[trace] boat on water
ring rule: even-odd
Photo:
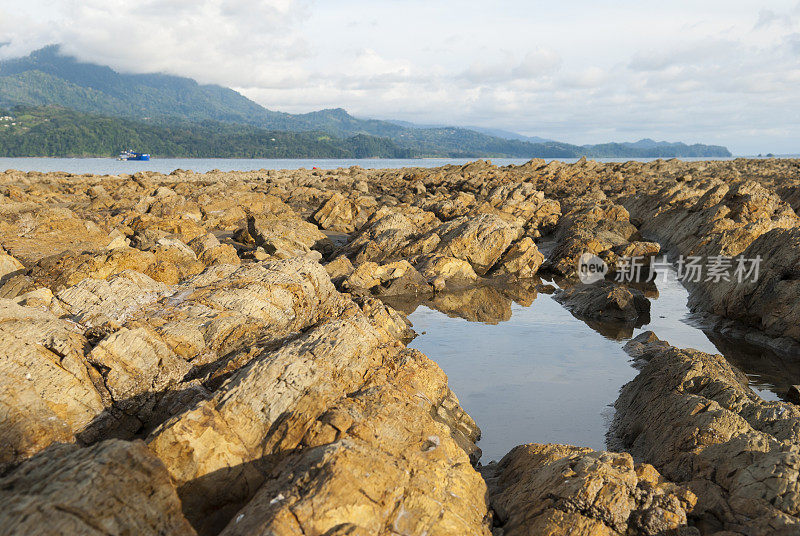
[[[130,150],[126,150],[121,152],[117,160],[124,161],[150,161],[150,154],[146,153],[141,153]]]

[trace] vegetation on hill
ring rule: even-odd
[[[605,144],[601,146],[576,146],[558,142],[535,143],[486,137],[466,129],[416,129],[414,135],[397,142],[388,138],[359,134],[347,137],[337,137],[321,131],[292,132],[261,129],[251,126],[209,121],[163,120],[157,121],[143,121],[85,113],[54,106],[18,106],[7,112],[0,111],[0,116],[13,115],[13,121],[0,121],[0,156],[113,156],[123,149],[132,148],[163,157],[276,158],[356,158],[477,157],[576,158],[581,156],[596,157],[671,157],[678,151],[683,156],[708,156],[709,147],[683,145],[631,147],[620,144]],[[720,147],[717,156],[725,156],[727,151]]]
[[[371,157],[404,158],[411,156],[410,151],[399,147],[388,139],[362,135],[345,138],[337,138],[321,132],[298,132],[270,131],[251,127],[206,121],[201,123],[186,122],[169,125],[154,125],[127,119],[105,117],[54,107],[18,107],[10,112],[16,125],[0,121],[0,156],[11,157],[34,156],[67,157],[112,156],[127,148],[149,152],[154,156],[167,157],[272,158],[367,158]]]
[[[209,156],[283,153],[314,158],[319,153],[357,152],[377,156],[388,154],[409,154],[414,156],[555,158],[590,157],[641,157],[730,156],[726,148],[717,146],[668,144],[661,142],[580,146],[522,137],[515,139],[507,133],[497,136],[465,128],[419,128],[407,123],[354,118],[341,108],[301,114],[290,114],[268,110],[231,89],[215,85],[202,85],[188,78],[161,74],[121,74],[107,67],[82,62],[60,54],[58,46],[48,46],[25,57],[0,62],[0,107],[26,106],[35,107],[56,105],[81,112],[124,119],[113,131],[130,130],[135,121],[149,127],[139,126],[141,142],[152,141],[161,153],[185,156]],[[86,138],[68,142],[70,150],[105,151],[106,145],[95,139],[92,127],[73,133]],[[17,151],[50,152],[57,146],[59,152],[68,146],[62,140],[49,142],[48,146],[36,149],[29,140],[15,140]],[[270,138],[286,139],[286,146],[281,151],[261,143],[267,131]],[[313,142],[321,131],[333,139]],[[177,135],[173,141],[162,136]],[[132,132],[117,137],[133,137]],[[240,125],[229,128],[222,123]],[[195,139],[207,135],[213,139]],[[279,137],[275,131],[286,131]]]

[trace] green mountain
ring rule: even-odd
[[[107,67],[82,62],[60,54],[58,45],[54,45],[36,51],[25,57],[0,62],[0,105],[9,108],[20,105],[34,107],[55,105],[85,113],[122,118],[164,128],[168,131],[209,128],[204,122],[216,122],[219,132],[228,131],[219,124],[237,124],[267,131],[323,132],[337,139],[348,139],[359,135],[389,139],[399,148],[414,156],[556,158],[617,156],[621,157],[674,156],[730,156],[725,147],[676,144],[665,146],[641,147],[634,144],[607,144],[595,146],[579,146],[530,138],[492,135],[491,131],[478,132],[472,129],[452,127],[420,128],[406,123],[355,118],[342,109],[330,109],[304,114],[291,114],[269,110],[231,89],[215,85],[202,85],[188,78],[159,74],[121,74]],[[187,122],[199,123],[198,127],[186,127]],[[242,150],[231,145],[230,152]]]
[[[130,147],[148,151],[157,157],[279,158],[408,158],[412,156],[410,150],[398,146],[389,139],[363,135],[340,138],[321,132],[308,131],[302,132],[272,131],[249,126],[209,121],[196,122],[176,121],[168,125],[159,125],[128,119],[89,114],[59,107],[28,107],[18,106],[8,111],[0,111],[0,117],[9,116],[14,119],[0,119],[0,156],[13,157],[31,156],[62,157],[115,156],[122,149]]]

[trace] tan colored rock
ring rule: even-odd
[[[417,258],[416,263],[421,274],[433,285],[436,290],[442,290],[446,288],[455,289],[463,288],[472,285],[479,279],[472,266],[469,262],[458,258],[446,256],[432,255],[427,255]]]
[[[13,219],[3,218],[0,222],[0,240],[7,251],[24,264],[32,265],[44,257],[67,251],[80,251],[104,248],[108,242],[108,233],[93,222],[77,217],[73,211],[67,208],[42,206],[37,206],[35,210],[17,213]]]
[[[525,220],[525,226],[528,231],[541,231],[548,232],[553,229],[561,213],[561,206],[557,200],[545,198],[544,192],[537,191],[531,183],[512,183],[495,186],[488,194],[486,200],[488,204],[504,212]]]
[[[429,233],[441,224],[434,214],[414,207],[384,207],[373,214],[359,235],[352,240],[342,251],[357,264],[368,261],[377,262],[394,259],[401,256],[404,249],[408,247],[408,255],[413,251],[419,253],[425,249],[438,244],[437,239],[429,237]],[[420,245],[415,243],[421,241]]]
[[[558,274],[569,277],[576,274],[579,259],[585,252],[598,256],[606,262],[610,270],[614,269],[623,252],[630,251],[637,251],[637,246],[631,244],[638,243],[638,230],[629,220],[629,214],[625,207],[609,202],[601,192],[600,199],[596,201],[582,199],[568,209],[559,221],[555,231],[556,245],[548,259],[550,267]],[[640,246],[639,250],[646,253],[649,249]]]
[[[5,254],[0,254],[0,278],[4,278],[9,275],[21,271],[25,269],[24,265],[11,255]]]
[[[411,328],[411,323],[400,313],[388,305],[384,304],[381,300],[375,298],[365,297],[355,297],[354,299],[368,319],[371,325],[380,331],[384,332],[389,336],[404,341],[409,341],[416,337],[416,333]]]
[[[14,297],[13,300],[17,304],[30,307],[46,308],[52,308],[53,294],[48,288],[39,288]]]
[[[4,431],[0,436],[0,466],[29,457],[54,442],[73,442],[76,433],[84,428],[103,410],[105,394],[95,386],[103,387],[98,375],[84,357],[85,340],[69,322],[57,318],[50,312],[18,305],[8,300],[0,300],[0,384],[0,427]]]
[[[530,278],[535,276],[544,261],[544,256],[538,249],[536,245],[531,238],[526,236],[516,242],[506,251],[498,262],[493,270],[493,275],[508,276],[512,276],[516,278]]]
[[[453,257],[468,261],[479,275],[485,274],[500,258],[509,247],[521,234],[521,229],[496,216],[488,214],[484,214],[473,218],[459,218],[446,223],[436,230],[441,239],[436,251]]]
[[[426,280],[406,259],[381,265],[373,262],[366,262],[359,265],[344,281],[342,285],[346,290],[356,292],[370,290],[376,295],[391,296],[399,296],[412,294],[425,293],[430,290]]]
[[[175,284],[187,278],[199,274],[206,266],[197,259],[195,252],[180,240],[173,238],[163,238],[158,240],[153,251],[156,258],[155,264],[146,268],[145,273],[157,280],[169,285]]]
[[[709,534],[722,530],[751,535],[791,534],[800,528],[800,491],[797,486],[800,467],[800,408],[790,403],[764,401],[748,388],[746,376],[728,364],[722,356],[675,348],[661,342],[650,333],[644,333],[629,345],[642,366],[641,374],[623,388],[615,405],[616,413],[611,435],[616,446],[630,451],[636,459],[652,463],[665,477],[689,487],[699,499],[693,515],[701,532]]]
[[[348,199],[338,193],[334,193],[312,217],[322,229],[328,229],[345,233],[351,233],[357,230],[366,223],[369,217],[375,211],[374,204],[369,202],[367,197],[356,200]]]
[[[110,440],[85,449],[71,445],[60,445],[52,447],[25,462],[0,479],[0,534],[46,535],[169,534],[190,536],[196,533],[182,515],[180,501],[162,463],[151,453],[141,441],[129,442]]]
[[[530,444],[515,447],[497,465],[484,468],[483,472],[490,486],[491,504],[504,535],[511,536],[574,534],[585,535],[627,535],[698,534],[697,529],[689,528],[687,516],[695,505],[696,497],[687,489],[664,481],[652,465],[636,465],[628,453],[597,452],[592,449],[550,444]]]
[[[232,264],[237,265],[241,263],[240,259],[235,248],[228,244],[221,244],[219,240],[211,233],[207,233],[206,235],[200,236],[191,241],[188,245],[195,253],[198,259],[206,266],[210,266],[216,264]]]
[[[167,286],[150,278],[142,273],[127,270],[105,279],[88,278],[75,285],[61,291],[55,297],[74,320],[90,326],[98,326],[109,321],[120,324],[147,304],[152,303],[170,292]]]
[[[277,256],[279,258],[286,258],[307,253],[314,249],[327,251],[331,249],[330,239],[313,224],[297,219],[290,219],[274,216],[254,217],[250,216],[248,220],[248,232],[254,238],[256,245],[263,247],[268,254]]]
[[[350,260],[345,255],[340,255],[332,261],[326,264],[325,268],[334,283],[339,283],[354,273],[354,268]]]
[[[142,327],[131,329],[124,327],[102,340],[92,350],[87,357],[88,361],[102,370],[108,371],[104,376],[105,384],[114,400],[121,401],[145,394],[164,390],[170,383],[176,383],[189,372],[191,365],[177,355],[154,333]]]
[[[262,482],[270,482],[254,499],[253,508],[241,510],[246,526],[288,535],[299,526],[317,527],[321,533],[344,522],[369,527],[405,527],[413,533],[443,533],[455,526],[462,533],[485,533],[485,486],[469,463],[478,429],[460,409],[441,370],[419,353],[404,350],[373,328],[359,312],[354,317],[326,322],[273,352],[267,352],[233,375],[210,399],[167,421],[152,434],[149,447],[165,462],[178,486],[189,518],[211,525],[230,520],[229,530],[236,530],[236,508],[243,506]],[[372,498],[387,505],[376,509],[346,491],[359,483],[377,492],[398,475],[404,475],[405,493],[400,497],[384,491]],[[308,450],[345,439],[357,442],[349,448],[315,451]],[[307,494],[304,483],[319,477],[329,491]],[[297,480],[270,480],[269,475],[285,471],[294,474]],[[289,501],[278,500],[265,507],[280,493]],[[374,472],[374,479],[364,480],[364,472]],[[216,519],[208,518],[208,511],[220,512]],[[322,505],[316,516],[314,504]],[[284,513],[270,515],[274,508]],[[390,464],[375,462],[385,458]]]

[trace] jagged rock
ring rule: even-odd
[[[636,356],[643,365],[640,374],[623,388],[615,405],[616,413],[610,436],[614,445],[627,450],[637,459],[652,463],[666,478],[689,487],[699,499],[692,516],[695,524],[705,535],[723,530],[750,535],[795,534],[800,526],[800,491],[798,487],[800,464],[800,408],[790,403],[764,401],[748,388],[746,377],[721,356],[674,348],[661,342],[649,332],[637,338]]]
[[[536,245],[530,237],[524,237],[515,243],[506,251],[498,262],[493,270],[493,275],[506,276],[512,276],[518,278],[530,278],[535,276],[544,261],[544,255],[540,253]]]
[[[618,257],[637,258],[646,258],[656,256],[660,251],[660,244],[655,242],[639,241],[634,241],[629,243],[614,247],[612,250]]]
[[[0,478],[0,534],[46,535],[161,534],[192,536],[195,532],[183,516],[180,501],[163,465],[146,447],[141,441],[129,442],[110,440],[88,448],[82,448],[72,445],[58,445],[47,449]]]
[[[5,217],[0,221],[0,241],[9,254],[15,257],[24,264],[32,265],[44,257],[67,251],[80,251],[104,248],[108,242],[108,233],[93,222],[77,217],[74,212],[66,208],[37,205],[33,210],[20,212],[11,218]]]
[[[361,291],[368,290],[377,295],[392,296],[416,294],[428,292],[430,288],[425,278],[407,261],[402,260],[382,265],[371,262],[361,264],[345,279],[342,286],[349,291]]]
[[[792,229],[775,229],[758,237],[740,255],[748,261],[744,263],[741,283],[735,272],[740,263],[734,259],[731,263],[731,274],[729,280],[702,282],[694,286],[694,291],[690,296],[689,305],[694,310],[705,311],[739,321],[775,337],[788,337],[800,342],[800,226]],[[749,273],[753,266],[752,259],[760,259],[757,273]]]
[[[416,333],[411,328],[411,323],[401,314],[390,306],[385,304],[378,299],[366,297],[355,297],[354,300],[359,306],[373,327],[384,332],[389,336],[404,341],[409,341],[416,337]]]
[[[422,276],[437,290],[444,290],[445,288],[456,289],[463,288],[472,285],[479,279],[471,264],[464,260],[453,257],[436,255],[428,255],[416,258],[416,263]]]
[[[5,278],[6,276],[13,275],[17,272],[21,271],[25,269],[24,265],[11,255],[5,254],[0,254],[0,278]]]
[[[100,377],[84,357],[85,340],[68,321],[59,319],[50,312],[18,305],[8,300],[0,300],[0,384],[0,426],[4,432],[0,436],[0,466],[29,457],[54,442],[71,442],[75,440],[74,434],[84,428],[103,410],[105,395]]]
[[[261,217],[248,216],[248,231],[257,245],[263,247],[268,254],[281,258],[287,258],[307,253],[314,249],[322,251],[332,251],[332,245],[326,235],[319,230],[314,224],[297,219],[289,219],[270,215]]]
[[[520,184],[505,184],[497,186],[489,192],[486,199],[487,203],[503,212],[513,215],[524,220],[526,229],[530,232],[548,232],[553,229],[561,213],[561,206],[557,200],[545,198],[544,193],[535,189],[533,184],[528,183]]]
[[[350,233],[362,227],[375,210],[375,201],[370,198],[363,197],[356,201],[349,199],[338,193],[334,193],[313,216],[314,221],[323,229],[346,233]]]
[[[350,260],[345,255],[340,255],[332,261],[326,264],[325,268],[334,283],[339,283],[354,273],[354,268]]]
[[[374,213],[360,234],[344,248],[343,253],[359,264],[370,261],[375,262],[380,262],[402,256],[404,248],[408,248],[409,253],[420,254],[437,245],[439,241],[438,236],[434,237],[427,235],[441,223],[432,213],[419,210],[406,210],[400,211],[384,207]]]
[[[549,260],[550,267],[556,272],[564,276],[571,276],[575,274],[580,256],[587,253],[599,256],[613,271],[623,251],[636,251],[638,230],[629,220],[629,213],[624,207],[607,201],[601,192],[601,202],[591,202],[584,199],[574,206],[559,220],[555,233],[556,245]],[[649,248],[640,248],[644,254]]]
[[[442,238],[436,250],[442,254],[468,261],[479,275],[485,274],[500,258],[509,247],[521,234],[521,228],[507,222],[499,217],[489,214],[485,214],[472,218],[462,217],[446,223],[437,229],[437,234]]]
[[[697,530],[687,526],[687,515],[695,505],[696,497],[687,489],[665,481],[652,466],[645,464],[636,465],[628,453],[597,452],[592,449],[561,445],[528,444],[516,447],[497,464],[488,465],[483,471],[490,487],[492,507],[505,536],[575,534],[596,535],[698,535]]]
[[[160,238],[153,251],[156,258],[154,265],[148,267],[143,271],[155,279],[169,285],[176,284],[182,280],[198,274],[204,270],[205,265],[197,259],[195,252],[180,240],[173,238]]]
[[[790,206],[774,194],[755,182],[746,181],[731,185],[717,181],[710,185],[701,183],[687,184],[683,183],[665,188],[652,195],[626,201],[635,217],[643,221],[642,230],[683,255],[725,255],[734,256],[743,252],[756,238],[773,229],[785,229],[800,226],[800,221]]]
[[[456,526],[459,533],[489,533],[483,524],[485,486],[468,462],[479,432],[447,388],[444,373],[422,355],[405,349],[375,330],[359,312],[352,316],[323,323],[273,352],[263,353],[227,380],[212,397],[161,425],[149,438],[150,448],[164,461],[177,484],[187,514],[204,533],[232,518],[230,528],[237,526],[235,511],[249,500],[254,491],[268,479],[265,493],[257,495],[254,504],[270,503],[279,493],[291,499],[284,504],[271,503],[284,514],[271,516],[272,508],[246,507],[242,512],[249,525],[279,534],[300,526],[317,527],[321,533],[347,521],[366,528],[401,526],[416,532],[442,533]],[[345,491],[358,483],[379,489],[398,476],[392,467],[405,476],[402,497],[389,494],[380,500],[397,507],[350,511],[351,506],[365,503]],[[355,474],[324,456],[320,461],[309,449],[345,439],[365,443],[363,452],[352,455]],[[308,494],[303,488],[307,479],[322,478],[331,494]],[[286,471],[298,476],[297,480],[273,480],[268,477]],[[310,505],[319,503],[328,514],[316,518]],[[285,509],[299,501],[310,506],[293,508],[293,516]],[[369,484],[363,477],[365,471],[375,473]],[[392,464],[376,463],[376,458],[390,460]]]
[[[241,263],[240,259],[235,248],[228,244],[221,244],[217,238],[211,233],[207,233],[206,235],[200,236],[191,241],[188,245],[195,253],[198,259],[206,266],[210,266],[216,264],[232,264],[237,265]]]
[[[110,321],[119,325],[146,304],[152,303],[169,293],[169,288],[162,283],[158,282],[143,274],[132,270],[126,270],[106,279],[85,278],[79,283],[63,290],[56,295],[57,300],[75,321],[91,326],[97,326]]]
[[[102,340],[92,350],[87,357],[88,361],[98,368],[107,371],[104,375],[105,384],[114,401],[122,401],[148,393],[162,391],[171,383],[175,383],[189,372],[191,365],[173,352],[155,333],[143,327],[131,329],[123,327]]]
[[[618,322],[639,325],[649,322],[650,302],[640,290],[619,285],[611,281],[604,280],[590,285],[582,284],[556,291],[554,298],[561,303],[576,316],[597,319],[610,322]]]
[[[510,318],[512,300],[529,305],[540,286],[532,279],[506,282],[535,274],[540,259],[535,238],[557,274],[572,275],[579,254],[594,251],[614,269],[620,257],[657,254],[659,238],[670,253],[761,253],[763,280],[752,286],[689,286],[694,307],[733,318],[774,335],[796,336],[796,278],[798,162],[793,160],[709,162],[598,163],[583,159],[575,165],[556,162],[499,167],[483,162],[429,169],[381,170],[314,170],[192,173],[180,169],[167,176],[151,172],[109,177],[0,172],[0,255],[12,255],[25,265],[0,276],[2,307],[14,309],[0,324],[0,342],[9,353],[0,365],[3,471],[58,441],[92,444],[109,437],[145,437],[168,463],[188,514],[203,533],[368,534],[488,534],[485,488],[475,471],[477,429],[448,388],[443,372],[423,356],[400,345],[412,335],[404,315],[371,296],[426,289],[417,296],[396,297],[398,310],[409,311],[421,303],[470,320],[496,322]],[[703,534],[723,529],[753,536],[796,532],[797,406],[754,399],[713,359],[669,355],[651,372],[654,351],[669,352],[664,342],[640,339],[627,345],[646,377],[621,395],[619,428],[637,460],[654,461],[665,476],[691,488],[701,500],[688,518]],[[603,509],[552,510],[538,521],[559,534],[578,527],[646,533],[681,525],[689,503],[644,465],[631,469],[627,455],[572,451],[540,467],[525,460],[526,478],[545,483],[513,497],[518,507],[497,529],[511,531],[510,518],[559,497],[580,502],[599,480],[632,483],[599,498]],[[335,292],[356,270],[372,286],[353,298]],[[586,472],[541,481],[565,457]],[[337,238],[338,252],[311,221],[355,236]],[[91,494],[75,486],[75,500]],[[156,533],[179,532],[156,524]],[[138,524],[129,533],[149,532]],[[102,525],[106,533],[126,532]],[[89,518],[58,517],[81,523]]]
[[[744,181],[731,185],[716,180],[709,183],[697,180],[688,185],[683,183],[663,188],[654,194],[625,201],[636,216],[644,221],[643,230],[656,237],[678,254],[712,257],[718,255],[737,256],[752,260],[759,256],[762,260],[757,281],[751,276],[740,283],[734,272],[739,262],[734,258],[727,280],[709,280],[706,273],[698,282],[689,278],[686,283],[690,290],[690,305],[693,310],[711,313],[737,320],[774,336],[786,336],[800,341],[800,333],[797,329],[796,286],[798,229],[800,220],[789,205],[778,196],[753,181]]]

